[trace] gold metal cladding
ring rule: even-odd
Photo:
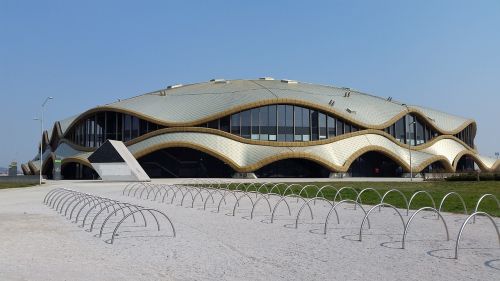
[[[406,171],[409,171],[409,165],[406,163],[397,155],[391,151],[383,147],[372,145],[363,148],[357,151],[347,159],[343,166],[339,166],[331,163],[316,155],[305,152],[288,152],[282,153],[269,157],[263,159],[251,165],[245,166],[240,166],[228,157],[214,150],[201,145],[188,142],[179,142],[177,141],[158,144],[144,149],[134,153],[134,157],[138,159],[149,154],[162,149],[176,147],[182,147],[194,149],[208,154],[226,163],[237,172],[253,172],[258,169],[274,162],[282,160],[294,158],[310,160],[332,171],[339,172],[347,172],[354,160],[365,153],[374,151],[385,155],[394,161]],[[421,171],[430,164],[440,161],[448,172],[453,172],[454,170],[452,166],[444,156],[435,156],[428,159],[412,170],[417,173]]]
[[[21,168],[23,172],[24,175],[31,175],[31,171],[27,165],[25,164],[21,164]]]
[[[39,169],[34,165],[32,160],[28,162],[28,166],[30,169],[33,175],[35,175],[39,173]]]
[[[196,128],[171,128],[161,129],[144,135],[125,143],[129,146],[158,135],[179,132],[196,132],[214,134],[229,138],[236,141],[248,144],[257,145],[292,147],[304,147],[325,144],[356,136],[367,134],[377,134],[385,137],[391,140],[396,144],[403,148],[407,148],[407,145],[401,143],[391,136],[383,131],[370,129],[342,135],[334,138],[323,140],[307,142],[284,142],[258,141],[247,139],[225,132],[215,129],[195,127]],[[364,148],[355,155],[350,157],[343,166],[338,166],[328,163],[324,160],[312,155],[305,155],[301,152],[297,152],[286,154],[280,154],[279,158],[273,159],[265,159],[256,164],[246,167],[240,167],[231,160],[215,151],[211,151],[200,146],[186,146],[189,148],[197,149],[202,151],[226,162],[234,169],[239,172],[248,172],[275,161],[290,158],[301,158],[308,159],[336,171],[347,171],[349,167],[356,158],[369,151],[376,151],[386,155],[397,163],[403,168],[408,171],[410,167],[395,154],[382,147],[374,146]],[[456,170],[456,163],[451,165],[444,156],[437,155],[425,161],[419,166],[413,168],[417,173],[430,164],[437,161],[441,162],[447,171],[451,172]],[[438,141],[444,139],[451,139],[461,144],[467,149],[467,145],[454,136],[441,135],[424,144],[418,146],[412,147],[412,151],[418,151],[429,147]],[[488,171],[492,171],[499,166],[500,161],[497,161],[492,168],[488,168],[475,154],[476,150],[461,151],[462,156],[466,154],[471,155],[482,170]],[[84,147],[76,145],[65,139],[61,139],[60,143],[66,143],[75,149],[80,151],[93,152],[95,148]],[[143,156],[142,152],[139,156],[133,155],[137,158]],[[187,144],[181,143],[184,148]],[[173,147],[171,144],[165,147]],[[458,162],[459,158],[454,161]]]
[[[469,156],[474,159],[473,160],[480,168],[480,169],[484,171],[488,171],[492,172],[496,170],[500,170],[500,161],[498,160],[497,159],[491,168],[488,168],[480,158],[475,154],[468,151],[463,151],[459,153],[458,153],[456,157],[454,158],[453,163],[453,170],[457,171],[456,170],[458,165],[459,160],[464,156]]]
[[[417,109],[409,107],[409,110],[404,110],[387,121],[378,125],[373,125],[362,122],[345,113],[332,108],[302,100],[282,98],[275,99],[269,99],[233,107],[229,109],[197,120],[186,122],[168,122],[142,113],[127,109],[124,109],[112,106],[99,106],[86,111],[73,120],[68,127],[66,133],[79,121],[97,112],[112,111],[132,115],[157,124],[169,127],[188,127],[200,125],[219,118],[241,111],[261,106],[279,104],[287,104],[301,106],[323,111],[345,120],[361,128],[374,129],[382,130],[391,125],[407,114],[413,113],[421,118],[431,127],[436,131],[444,135],[453,135],[458,133],[469,125],[473,124],[473,132],[476,132],[477,125],[473,119],[467,119],[462,125],[451,131],[442,130],[438,125],[428,121],[428,117],[424,113]]]
[[[93,171],[93,168],[91,164],[87,159],[76,157],[69,157],[64,159],[63,159],[61,163],[61,168],[67,164],[74,163],[78,163],[88,167],[89,169],[90,167]]]

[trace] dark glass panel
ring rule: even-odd
[[[260,133],[260,140],[269,140],[269,107],[267,106],[263,106],[265,107],[261,107],[259,113]]]
[[[116,113],[114,112],[107,112],[106,115],[106,139],[116,140]]]
[[[323,113],[319,113],[318,117],[319,135],[319,139],[326,139],[327,137],[327,116]]]
[[[123,137],[123,141],[127,141],[131,139],[132,123],[132,116],[128,115],[129,114],[124,114],[123,117],[123,129],[124,134]]]
[[[217,120],[213,120],[207,123],[207,127],[210,128],[215,129],[219,129],[219,119],[215,119]]]
[[[135,116],[131,116],[131,139],[137,138],[139,135],[139,127],[140,121],[139,123],[139,118]]]
[[[286,120],[285,125],[286,141],[293,141],[294,129],[294,113],[293,106],[291,105],[286,105]]]
[[[329,138],[337,136],[336,135],[336,127],[335,129],[336,122],[335,118],[331,117],[333,116],[328,116],[327,123],[328,132],[328,136]]]
[[[318,111],[314,110],[311,110],[311,132],[312,140],[318,140],[319,138],[318,121],[319,123],[318,113],[319,115]]]
[[[148,133],[149,131],[149,122],[145,120],[141,119],[140,118],[140,123],[139,125],[140,131],[139,135],[141,136]]]
[[[300,132],[302,136],[302,141],[310,141],[311,137],[310,116],[310,110],[306,108],[302,108],[302,125],[301,132]]]
[[[338,119],[337,118],[336,129],[336,133],[337,131],[336,135],[339,136],[343,134],[344,134],[344,122],[342,120]]]
[[[251,139],[255,140],[259,140],[260,136],[259,138],[259,108],[253,108],[255,109],[251,109]]]
[[[277,106],[278,134],[278,141],[285,141],[286,139],[286,131],[285,133],[286,127],[286,106],[284,105],[279,105]]]
[[[103,144],[105,139],[104,132],[106,124],[105,123],[105,112],[98,112],[96,116],[96,146],[99,146]]]
[[[116,136],[116,140],[118,140],[122,141],[123,139],[123,114],[121,113],[117,113],[116,116],[116,127],[117,131]]]
[[[404,118],[400,118],[395,124],[395,136],[397,140],[403,143],[407,142],[406,141],[405,132],[405,122]]]
[[[424,126],[422,122],[418,119],[416,119],[416,144],[418,145],[423,144],[425,143]]]
[[[269,136],[269,140],[272,141],[276,141],[277,139],[277,106],[275,105],[270,105],[269,107],[268,105],[269,111],[268,128]]]
[[[295,121],[295,130],[294,141],[302,141],[302,118],[302,112],[303,112],[301,107],[295,106],[294,109],[295,113],[294,117]]]
[[[351,133],[351,125],[348,123],[344,123],[344,133]]]
[[[225,132],[230,132],[230,118],[231,117],[227,116],[220,119],[220,130],[224,131]]]
[[[406,119],[406,124],[405,122],[407,133],[407,139],[406,143],[408,143],[413,146],[415,145],[415,124],[412,124],[415,120],[414,116],[410,115],[407,115],[405,119]]]
[[[240,135],[240,114],[238,113],[234,113],[236,114],[231,115],[231,133],[236,135]]]
[[[241,113],[241,136],[245,138],[250,138],[251,134],[251,110],[247,110],[242,112]]]

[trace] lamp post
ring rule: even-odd
[[[41,106],[41,118],[39,119],[40,121],[41,136],[40,149],[40,162],[39,181],[40,186],[42,183],[42,175],[43,161],[42,157],[43,153],[43,129],[44,111],[45,105],[46,105],[48,101],[53,99],[53,97],[47,97],[44,101]],[[35,118],[35,120],[38,120],[38,118]]]
[[[409,130],[410,126],[415,124],[417,122],[415,121],[412,122],[408,124],[406,129],[407,131],[406,138],[408,142],[409,159],[410,173],[410,181],[413,181],[412,164],[411,145],[411,143],[408,136],[409,134]],[[410,111],[410,110],[407,104],[402,104],[402,106],[406,107],[407,112],[407,116],[409,115]]]

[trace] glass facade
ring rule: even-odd
[[[472,124],[470,125],[469,125],[463,130],[459,133],[454,136],[461,140],[465,143],[472,148],[474,148],[474,137],[475,133],[473,130]]]
[[[131,115],[114,112],[99,112],[81,120],[71,128],[66,137],[75,144],[86,147],[98,147],[109,139],[113,140],[128,141],[150,132],[163,128],[164,127],[147,121]]]
[[[356,126],[342,119],[317,110],[289,104],[280,104],[259,107],[246,110],[208,122],[199,126],[224,131],[247,139],[267,141],[294,142],[300,142],[320,140],[331,138],[364,129]],[[108,111],[106,112],[99,112],[82,119],[68,131],[66,138],[78,145],[88,147],[98,147],[109,139],[122,141],[126,142],[153,131],[164,128],[163,126],[144,120],[132,115]],[[418,116],[409,114],[403,117],[390,126],[383,130],[400,142],[414,146],[423,144],[440,135]],[[472,124],[454,136],[474,148],[475,131]]]
[[[400,142],[405,144],[409,144],[413,146],[423,144],[430,140],[439,135],[435,131],[418,117],[414,115],[406,115],[397,121],[392,125],[384,129],[385,132],[391,135],[395,138]]]
[[[385,132],[391,135],[401,142],[406,144],[415,145],[421,145],[440,135],[435,131],[420,118],[414,115],[406,115],[397,121],[392,125],[384,129]],[[472,125],[469,125],[463,130],[455,136],[472,148],[474,147],[474,133]]]
[[[326,139],[330,138],[346,133],[353,132],[358,130],[355,126],[341,119],[316,110],[288,104],[279,104],[260,107],[238,112],[226,117],[203,124],[201,127],[210,127],[210,124],[219,124],[219,129],[228,132],[227,127],[231,128],[230,133],[249,139],[258,140],[288,142],[297,142]],[[230,122],[229,126],[226,121]],[[345,132],[343,128],[347,128]]]

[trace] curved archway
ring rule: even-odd
[[[448,161],[442,160],[437,160],[425,166],[421,171],[418,172],[425,173],[447,173],[452,172],[454,171],[453,167]],[[419,171],[414,171],[417,172]]]
[[[46,176],[47,179],[53,179],[54,173],[54,160],[52,156],[51,156],[45,160],[43,164],[42,175]]]
[[[94,180],[99,178],[99,176],[93,168],[82,162],[76,161],[63,161],[61,168],[61,174],[63,179],[70,180]]]
[[[290,177],[293,178],[297,177],[312,178],[325,178],[329,176],[330,170],[325,167],[314,161],[302,158],[288,158],[273,162],[264,166],[260,168],[254,172],[260,179],[261,177],[268,178],[286,178]]]
[[[459,160],[456,160],[455,167],[456,172],[471,172],[475,171],[475,164],[476,166],[475,160],[471,155],[467,154],[464,154],[457,159]]]
[[[189,177],[198,178],[227,178],[232,176],[235,172],[233,168],[225,162],[207,153],[193,148],[181,147],[170,147],[160,149],[140,157],[137,160],[146,172],[152,178],[185,178]]]
[[[393,157],[390,155],[380,151],[372,150],[359,155],[355,160],[353,160],[349,167],[348,172],[354,177],[400,177],[406,168],[397,157]]]

